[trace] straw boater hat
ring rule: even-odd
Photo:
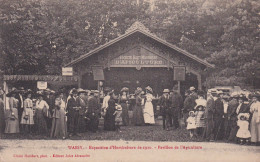
[[[86,93],[86,91],[84,89],[80,88],[77,90],[78,94],[82,93]]]
[[[128,92],[129,90],[129,88],[125,87],[124,86],[121,90],[121,92]]]
[[[153,91],[151,87],[149,86],[148,86],[145,88],[148,92],[153,93]]]
[[[19,87],[18,90],[18,92],[25,92],[25,91],[24,87]]]
[[[194,91],[195,90],[195,86],[194,88],[193,86],[189,88],[190,91]]]
[[[225,99],[229,99],[231,97],[227,94],[224,94],[222,98]]]
[[[249,120],[249,115],[250,117],[249,113],[241,113],[238,115],[238,119],[242,118],[240,117],[245,117],[246,120]]]
[[[90,93],[92,95],[96,93],[100,93],[99,92],[98,90],[91,90]]]
[[[163,93],[170,93],[170,90],[169,89],[165,89],[164,88]]]

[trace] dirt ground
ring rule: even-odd
[[[260,153],[260,147],[252,146],[242,146],[234,144],[220,143],[194,142],[162,142],[128,141],[116,141],[72,140],[12,140],[2,139],[0,145],[0,162],[12,162],[17,161],[21,162],[26,161],[30,162],[47,161],[60,161],[64,162],[75,161],[95,161],[99,162],[101,161],[110,162],[151,161],[161,162],[176,161],[237,161],[247,161],[254,162],[259,161]]]

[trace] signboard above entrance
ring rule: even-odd
[[[145,49],[141,48],[139,53],[138,50],[134,49],[112,60],[110,66],[113,67],[139,67],[137,66],[144,67],[167,67],[167,60],[162,58],[157,55],[156,55]]]

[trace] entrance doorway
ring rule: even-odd
[[[140,68],[142,69],[138,70],[135,68],[110,68],[110,70],[106,69],[104,72],[105,76],[104,86],[106,86],[114,88],[116,93],[119,93],[122,87],[126,86],[130,89],[130,93],[134,93],[135,89],[138,87],[140,87],[144,89],[148,86],[152,87],[153,91],[154,91],[154,95],[161,95],[164,88],[172,89],[173,85],[177,83],[173,82],[173,71],[172,69],[162,68]]]

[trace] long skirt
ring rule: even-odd
[[[144,120],[145,123],[150,124],[155,124],[154,115],[153,105],[152,102],[146,102],[145,105],[143,112]]]
[[[43,113],[42,109],[36,109],[35,114],[35,124],[37,133],[40,134],[46,135],[47,133],[47,124],[44,116]]]
[[[34,124],[33,115],[33,110],[30,108],[25,108],[25,111],[23,111],[21,120],[21,124],[32,125]],[[27,120],[24,118],[27,114],[28,118]]]
[[[105,116],[104,119],[104,130],[111,131],[115,131],[115,116],[113,115],[113,111],[107,111]]]
[[[258,112],[254,112],[253,115],[251,122],[251,130],[250,128],[251,134],[251,142],[260,142],[260,123],[257,123],[256,121],[258,117],[259,119],[258,114]]]
[[[85,118],[84,119],[85,115],[79,115],[79,120],[78,118],[79,122],[79,132],[82,133],[86,132],[87,130],[87,122]]]
[[[0,134],[3,133],[4,133],[5,127],[5,117],[4,106],[0,98]]]
[[[122,109],[122,121],[124,126],[125,124],[125,126],[129,124],[129,119],[128,108],[126,103],[121,103]]]
[[[136,105],[133,110],[133,122],[134,124],[139,126],[144,124],[144,118],[143,113],[142,106],[140,106]]]
[[[18,110],[15,108],[12,109],[13,115],[12,114],[10,110],[7,110],[6,114],[7,116],[6,122],[5,133],[19,133],[19,123],[18,114]]]
[[[55,114],[54,115],[54,116],[52,120],[52,124],[50,137],[55,138],[62,138],[67,136],[67,128],[66,117],[64,109],[55,109],[54,113],[57,113]]]

